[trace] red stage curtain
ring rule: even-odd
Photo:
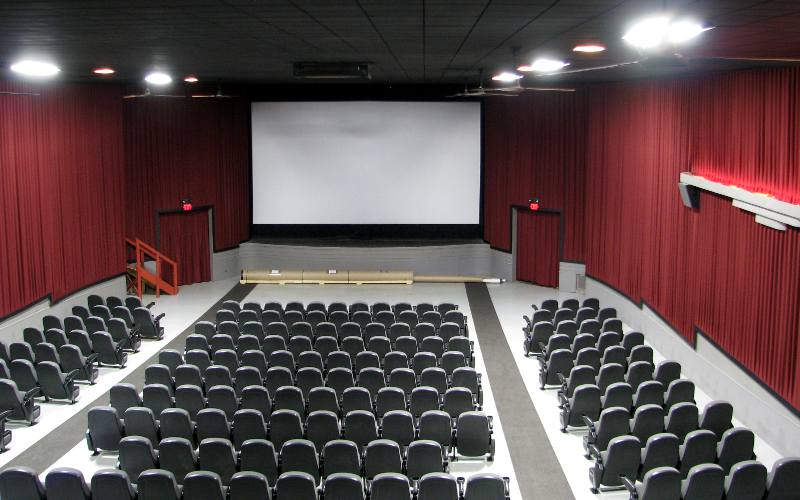
[[[683,208],[677,189],[678,173],[688,171],[755,190],[771,192],[787,200],[800,200],[797,117],[800,113],[800,102],[797,98],[800,69],[742,71],[723,75],[667,81],[601,85],[591,88],[587,133],[586,261],[588,274],[611,285],[638,303],[648,303],[689,341],[693,341],[695,325],[738,362],[796,408],[800,408],[800,286],[800,233],[794,228],[782,233],[754,223],[753,216],[732,207],[730,200],[703,193],[698,211]]]
[[[0,81],[0,91],[32,92],[40,95],[0,95],[0,213],[0,318],[49,295],[55,301],[73,291],[124,272],[124,243],[122,217],[122,123],[121,90],[114,86],[66,85],[56,86],[36,86]]]
[[[558,287],[560,253],[560,216],[556,214],[536,213],[521,211],[517,213],[517,242],[516,279],[550,287]]]
[[[693,89],[694,95],[696,122],[691,172],[717,181],[736,185],[752,191],[765,192],[792,203],[800,203],[800,97],[800,71],[797,67],[767,70],[739,72],[717,76],[700,81]]]
[[[153,99],[126,100],[124,108],[125,142],[126,234],[150,242],[155,242],[155,213],[159,210],[178,208],[181,198],[190,198],[194,206],[214,205],[214,249],[218,251],[234,247],[249,238],[250,220],[250,162],[249,103],[238,99]]]
[[[210,249],[208,219],[208,213],[205,209],[191,212],[160,215],[160,251],[178,263],[178,283],[182,285],[210,281],[211,277]]]
[[[484,238],[493,247],[510,252],[511,236],[511,205],[526,205],[530,196],[538,196],[544,208],[561,210],[565,219],[564,259],[582,261],[584,257],[584,232],[583,228],[584,206],[584,110],[582,98],[578,94],[548,93],[532,93],[513,98],[488,98],[484,102]]]

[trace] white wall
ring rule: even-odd
[[[508,271],[503,275],[496,276],[503,271],[505,254],[491,249],[486,243],[428,246],[400,247],[332,247],[283,245],[252,243],[243,243],[240,247],[240,259],[241,269],[324,269],[393,270],[412,271],[418,274],[442,274],[446,275],[461,274],[507,277]]]
[[[730,359],[702,337],[698,337],[696,350],[668,325],[659,318],[655,311],[645,305],[642,309],[616,291],[600,282],[587,277],[586,296],[597,297],[603,305],[615,307],[620,318],[631,327],[643,332],[653,347],[666,357],[680,362],[685,376],[697,381],[712,398],[730,401],[734,405],[734,416],[783,455],[797,456],[800,445],[800,419]]]

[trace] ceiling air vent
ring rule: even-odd
[[[335,63],[313,62],[296,62],[293,66],[293,74],[296,79],[354,79],[367,80],[371,78],[368,63]]]

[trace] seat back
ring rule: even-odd
[[[247,440],[242,445],[240,451],[240,471],[251,471],[261,474],[267,478],[270,484],[274,484],[278,476],[278,457],[272,442],[265,440]]]
[[[633,481],[636,478],[640,463],[641,443],[637,437],[630,435],[616,437],[611,440],[607,450],[601,454],[604,467],[600,483],[605,486],[617,486],[621,485],[621,475]]]
[[[323,465],[323,475],[328,476],[338,473],[345,473],[361,475],[361,458],[359,448],[357,444],[348,440],[338,439],[327,442],[323,449],[323,454],[324,458]]]
[[[137,484],[138,496],[138,500],[181,500],[181,492],[174,476],[171,472],[161,469],[152,469],[141,472]]]
[[[127,436],[140,436],[145,438],[152,443],[158,443],[159,437],[159,431],[154,412],[150,408],[144,407],[131,407],[124,413],[125,431]]]
[[[682,477],[686,477],[692,467],[699,464],[715,462],[717,449],[717,439],[714,433],[708,430],[701,429],[688,433],[679,449],[680,459],[680,469]]]
[[[417,483],[417,500],[459,500],[459,487],[456,478],[449,474],[438,472],[424,474]]]
[[[371,500],[411,500],[412,497],[410,484],[407,477],[399,473],[388,472],[379,474],[374,478],[370,486],[370,496]]]
[[[88,413],[88,433],[90,440],[90,449],[95,450],[104,450],[115,451],[119,449],[119,443],[124,435],[123,425],[118,415],[117,410],[109,406],[98,406],[90,409]]]
[[[652,436],[648,439],[641,454],[641,464],[639,477],[654,469],[664,467],[673,468],[677,466],[679,457],[679,440],[675,435],[667,433],[660,433]],[[675,470],[678,480],[679,486],[680,476],[677,470]]]
[[[299,472],[286,472],[280,475],[275,484],[275,500],[316,500],[318,496],[316,487],[316,483],[313,477],[307,473],[298,471]]]
[[[431,440],[419,440],[409,443],[407,450],[407,475],[414,480],[417,480],[429,473],[439,473],[444,472],[445,467],[443,447],[438,443]]]
[[[250,500],[255,498],[265,500],[270,500],[271,496],[268,479],[263,474],[251,471],[242,471],[237,473],[232,476],[229,487],[229,500]]]
[[[753,458],[754,439],[754,435],[752,431],[743,427],[736,427],[727,430],[723,435],[722,439],[717,446],[717,462],[726,472],[730,470],[733,465]]]
[[[5,499],[24,500],[43,500],[45,497],[45,490],[36,473],[31,469],[27,467],[9,467],[0,472],[0,497]]]
[[[158,461],[156,453],[150,440],[144,437],[138,436],[127,436],[120,441],[119,448],[119,467],[126,472],[133,483],[137,483],[139,478],[140,474],[146,470],[158,468]]]
[[[311,441],[304,439],[292,439],[285,442],[281,448],[280,455],[282,470],[291,471],[299,471],[307,473],[314,478],[315,485],[319,484],[320,480],[318,456],[315,446]]]
[[[648,471],[644,476],[642,484],[642,491],[639,497],[643,500],[672,500],[680,498],[681,492],[681,479],[680,474],[675,468],[665,466],[654,468]]]
[[[682,481],[682,485],[681,500],[721,500],[724,492],[724,487],[725,473],[719,465],[707,463],[694,466],[689,470],[687,478]]]
[[[91,480],[91,494],[93,500],[134,500],[136,497],[136,493],[126,473],[123,471],[115,469],[101,469],[93,474]]]
[[[485,455],[493,455],[494,449],[494,441],[492,437],[490,417],[480,412],[474,411],[469,411],[461,414],[458,418],[456,424],[456,447],[459,454],[468,457],[477,457]]]
[[[509,495],[507,483],[507,479],[492,473],[479,473],[472,475],[467,479],[464,494],[464,500],[506,500]]]
[[[236,453],[232,444],[229,440],[218,438],[208,438],[201,441],[199,447],[198,459],[199,468],[202,470],[216,472],[224,485],[228,485],[233,474],[237,472],[237,458]]]
[[[792,457],[787,457],[777,460],[769,474],[767,482],[767,493],[766,500],[788,500],[800,490],[800,458]]]
[[[175,476],[178,483],[182,483],[187,474],[197,469],[197,457],[192,443],[189,439],[177,437],[167,437],[158,442],[159,460],[159,468],[170,471]]]
[[[716,434],[718,441],[722,439],[724,432],[732,427],[733,407],[729,402],[716,400],[708,403],[704,409],[700,418],[699,424],[699,428],[710,430]]]
[[[764,465],[754,460],[747,460],[734,464],[725,480],[725,500],[754,500],[761,499],[766,491],[767,471]]]

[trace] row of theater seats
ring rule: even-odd
[[[266,415],[253,408],[236,409],[230,416],[219,408],[205,408],[197,412],[194,418],[185,409],[168,407],[157,414],[147,407],[130,407],[121,415],[112,407],[93,407],[89,412],[86,438],[89,449],[94,453],[102,451],[117,451],[121,438],[132,436],[141,436],[154,443],[169,437],[178,437],[197,444],[208,438],[221,438],[230,440],[238,450],[247,439],[269,439],[279,448],[287,440],[305,438],[320,448],[329,441],[342,438],[356,442],[362,446],[377,439],[389,439],[404,447],[416,439],[429,439],[438,443],[454,457],[486,458],[492,462],[495,447],[491,417],[474,410],[462,412],[455,418],[440,410],[427,410],[417,417],[405,410],[391,410],[381,415],[364,409],[350,410],[342,416],[327,410],[313,410],[304,418],[299,412],[289,409],[277,409]]]
[[[571,299],[559,305],[556,301],[546,301],[534,314],[535,321],[526,319],[526,351],[535,335],[539,340],[536,354],[539,359],[541,387],[561,385],[558,393],[562,430],[589,428],[583,442],[587,458],[595,459],[590,471],[591,490],[596,493],[601,489],[628,488],[632,498],[671,500],[709,499],[750,500],[793,498],[784,494],[788,473],[779,474],[774,487],[767,488],[766,468],[754,461],[754,435],[749,429],[732,426],[733,408],[728,402],[713,401],[700,413],[694,401],[694,383],[681,377],[681,364],[667,360],[654,366],[652,348],[643,344],[644,336],[638,332],[622,333],[620,321],[608,316],[599,331],[593,327],[584,332],[583,325],[593,320],[591,309],[598,309],[600,303],[588,298],[580,308],[577,300]],[[793,469],[792,460],[777,463],[775,471]],[[581,316],[580,328],[573,320]],[[566,323],[568,328],[559,330]]]
[[[259,323],[249,321],[240,329],[233,322],[225,322],[215,325],[210,322],[201,322],[195,325],[195,332],[187,341],[187,351],[192,342],[197,343],[199,349],[210,351],[222,348],[234,348],[242,344],[263,346],[280,339],[287,345],[294,339],[304,338],[311,343],[321,339],[342,345],[347,338],[357,338],[368,344],[374,338],[387,339],[392,345],[401,339],[413,338],[417,343],[421,343],[427,338],[437,339],[447,344],[456,338],[468,340],[464,331],[455,323],[443,323],[437,330],[431,323],[419,323],[413,329],[404,323],[394,323],[388,330],[384,325],[377,323],[370,323],[363,328],[355,323],[345,323],[339,327],[329,323],[322,323],[315,328],[307,323],[296,323],[290,327],[284,322],[273,322],[264,327]]]
[[[286,340],[278,335],[267,336],[261,340],[254,336],[244,335],[235,340],[225,334],[215,334],[210,341],[200,335],[193,334],[186,337],[185,352],[198,351],[207,353],[199,357],[215,356],[221,351],[229,351],[241,358],[248,351],[261,352],[265,356],[270,356],[277,351],[290,351],[296,359],[301,353],[311,351],[319,353],[325,360],[332,352],[343,351],[353,358],[365,351],[373,352],[380,358],[384,358],[390,351],[398,351],[408,358],[413,358],[417,353],[428,352],[439,358],[447,351],[461,352],[470,365],[474,367],[474,343],[463,336],[453,336],[446,340],[433,334],[418,340],[410,336],[402,336],[394,340],[384,336],[373,336],[366,340],[357,336],[348,336],[339,341],[334,337],[324,336],[318,337],[312,342],[310,338],[299,335]]]
[[[43,316],[42,328],[28,327],[23,330],[23,342],[12,342],[8,347],[0,341],[0,452],[5,450],[12,437],[11,430],[5,427],[6,420],[26,422],[29,426],[35,424],[41,413],[41,407],[36,404],[36,398],[64,400],[74,403],[81,392],[76,382],[95,383],[99,374],[98,367],[101,363],[123,367],[127,359],[124,349],[137,350],[142,336],[161,339],[163,331],[159,324],[160,317],[155,319],[148,309],[152,304],[144,307],[138,297],[127,297],[124,304],[120,297],[109,297],[107,303],[93,295],[88,302],[93,313],[85,306],[73,306],[73,315],[63,319],[52,315]]]
[[[775,462],[769,474],[763,464],[754,460],[743,461],[734,465],[728,475],[718,464],[708,463],[692,467],[687,478],[682,478],[681,472],[672,467],[658,467],[649,471],[641,481],[633,481],[624,476],[622,480],[631,498],[649,500],[667,499],[702,500],[715,500],[723,498],[727,500],[794,500],[798,498],[798,478],[800,474],[800,458],[784,458]]]
[[[302,321],[294,321],[281,316],[276,311],[272,318],[265,312],[260,321],[255,320],[257,315],[251,311],[241,312],[237,321],[233,321],[233,312],[223,310],[217,313],[218,322],[204,321],[196,323],[196,333],[209,338],[216,333],[228,335],[235,339],[240,335],[252,335],[262,338],[266,335],[280,335],[286,338],[296,335],[303,335],[313,339],[317,336],[329,336],[341,338],[348,336],[361,336],[361,332],[368,336],[382,335],[394,338],[404,335],[424,336],[437,333],[446,338],[456,335],[468,336],[465,317],[458,311],[450,311],[443,322],[438,317],[425,321],[418,321],[413,311],[406,312],[413,317],[395,320],[391,312],[386,312],[390,317],[382,321],[372,321],[368,313],[363,313],[368,316],[361,321],[314,322]],[[428,314],[439,315],[435,311]],[[247,312],[252,313],[246,317]]]
[[[240,448],[235,449],[230,441],[222,438],[205,438],[195,450],[193,443],[183,438],[166,438],[154,445],[143,436],[124,437],[120,443],[118,467],[127,473],[133,483],[137,483],[142,472],[149,469],[160,468],[172,472],[179,484],[183,483],[186,475],[197,470],[212,471],[219,475],[223,484],[227,486],[235,472],[252,471],[263,473],[272,485],[283,472],[303,472],[312,476],[317,485],[328,476],[338,473],[346,473],[358,475],[369,481],[379,474],[389,472],[406,475],[409,479],[416,480],[429,473],[448,472],[449,464],[444,449],[433,440],[415,440],[403,447],[393,440],[377,439],[369,442],[363,447],[352,441],[339,439],[328,441],[322,448],[317,448],[311,441],[299,438],[286,441],[280,448],[280,454],[276,453],[269,441],[256,439],[246,440]]]
[[[207,369],[205,380],[173,386],[163,365],[151,365],[147,371],[150,381],[163,380],[164,383],[147,383],[143,389],[145,406],[155,408],[178,406],[190,410],[208,405],[216,407],[235,407],[240,398],[243,402],[253,398],[271,398],[276,406],[292,404],[301,414],[305,414],[304,408],[326,409],[330,411],[373,408],[379,414],[394,409],[408,410],[417,415],[429,409],[441,409],[454,416],[463,411],[480,408],[482,404],[482,387],[478,373],[472,368],[457,368],[449,380],[442,369],[427,369],[418,382],[410,369],[395,368],[387,379],[379,368],[363,368],[355,381],[350,370],[340,368],[332,369],[326,379],[317,368],[301,368],[294,380],[286,368],[270,368],[263,384],[256,369],[247,367],[238,369],[235,381],[230,379],[226,368],[213,366]]]
[[[415,304],[407,302],[399,302],[392,304],[385,302],[375,302],[370,305],[366,302],[358,301],[347,304],[343,302],[335,301],[327,305],[322,302],[314,301],[305,304],[299,301],[290,301],[284,304],[274,301],[266,302],[263,306],[253,301],[247,301],[243,303],[231,300],[225,300],[220,309],[230,310],[238,313],[244,310],[252,310],[259,312],[274,310],[283,313],[291,311],[298,311],[304,314],[313,311],[321,311],[326,313],[343,312],[353,313],[363,311],[374,313],[385,311],[390,311],[398,314],[404,311],[411,310],[421,314],[430,311],[437,311],[443,314],[453,310],[458,310],[459,306],[455,303],[445,302],[435,304],[428,302],[422,302]]]
[[[291,327],[297,324],[308,325],[312,328],[316,328],[320,325],[332,325],[338,329],[348,323],[354,323],[363,328],[370,324],[381,324],[388,329],[396,323],[406,324],[412,328],[420,323],[432,324],[437,330],[442,324],[453,323],[458,325],[466,331],[466,318],[461,311],[453,310],[441,315],[438,311],[429,311],[421,315],[414,311],[404,311],[396,315],[390,311],[383,311],[376,313],[360,311],[351,314],[344,312],[334,312],[327,315],[320,311],[313,311],[305,314],[298,311],[289,311],[283,314],[278,311],[270,310],[260,313],[250,310],[244,310],[238,314],[228,310],[220,310],[215,314],[216,325],[226,324],[235,325],[240,329],[245,329],[245,325],[259,323],[265,328],[271,323],[283,322]]]
[[[291,326],[294,322],[305,321],[315,326],[320,323],[329,322],[339,327],[345,322],[352,321],[364,326],[371,322],[383,323],[387,328],[396,321],[406,323],[413,328],[420,321],[425,322],[425,318],[438,327],[442,322],[453,321],[465,328],[465,318],[456,304],[444,303],[435,306],[429,303],[421,303],[414,306],[408,303],[398,303],[390,306],[387,302],[377,302],[370,306],[363,302],[355,302],[348,306],[341,302],[333,302],[327,306],[320,302],[312,302],[306,306],[299,302],[289,302],[286,307],[276,302],[269,302],[263,306],[253,302],[246,302],[241,306],[234,302],[228,300],[217,313],[217,323],[228,321],[237,322],[241,325],[249,321],[259,321],[265,326],[272,321],[284,321]]]
[[[149,469],[140,473],[138,483],[133,486],[124,470],[106,469],[95,472],[88,485],[79,470],[68,468],[58,468],[48,472],[43,486],[34,470],[24,467],[13,467],[0,472],[0,498],[35,500],[66,498],[73,500],[269,500],[315,500],[321,497],[328,500],[406,500],[510,500],[508,478],[489,473],[475,474],[466,479],[445,473],[430,473],[413,482],[402,474],[389,472],[376,475],[372,481],[366,482],[359,475],[344,473],[330,474],[319,486],[310,474],[299,471],[282,473],[271,488],[265,475],[250,471],[234,473],[226,487],[217,473],[210,471],[195,471],[188,473],[180,485],[171,472],[163,469]]]

